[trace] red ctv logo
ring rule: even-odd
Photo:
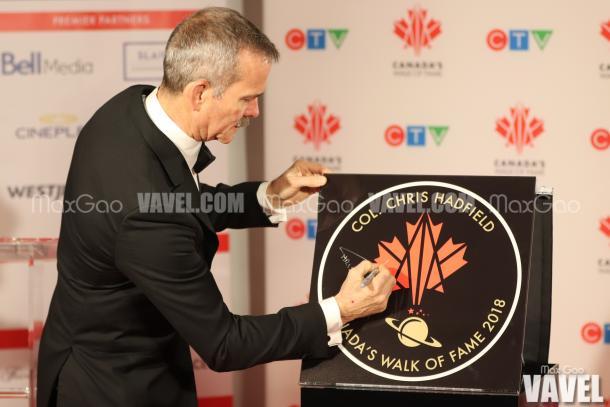
[[[441,32],[441,25],[437,20],[431,19],[427,19],[427,10],[418,7],[407,11],[407,19],[401,19],[394,24],[394,33],[402,39],[405,48],[412,47],[416,56],[419,55],[423,47],[430,48],[430,44]]]
[[[327,107],[319,102],[316,101],[307,107],[308,113],[297,116],[294,122],[294,128],[305,137],[305,143],[311,142],[318,151],[323,142],[330,143],[330,137],[340,129],[340,122],[339,118],[331,114],[327,114]]]
[[[606,22],[601,24],[601,35],[605,37],[609,42],[610,40],[610,20]]]
[[[507,140],[507,144],[516,148],[518,153],[522,153],[525,146],[533,146],[533,139],[544,132],[543,121],[535,117],[530,117],[530,109],[517,104],[517,106],[510,109],[510,116],[501,118],[496,121],[496,131]]]
[[[594,148],[600,151],[607,150],[610,146],[610,131],[603,128],[598,128],[592,132],[590,140]]]

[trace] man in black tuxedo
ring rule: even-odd
[[[38,380],[38,406],[197,406],[189,344],[212,369],[221,371],[241,369],[269,361],[309,357],[325,357],[331,346],[340,342],[340,325],[354,319],[384,310],[395,280],[384,267],[370,285],[360,289],[360,281],[373,265],[365,261],[350,271],[338,295],[320,302],[284,308],[276,314],[257,316],[234,316],[225,305],[210,269],[218,243],[216,232],[229,228],[272,226],[286,216],[281,208],[302,201],[325,184],[325,169],[313,163],[299,161],[270,183],[248,182],[233,186],[219,184],[216,188],[199,183],[197,174],[214,159],[204,143],[214,140],[229,144],[238,128],[258,115],[258,97],[263,93],[273,60],[277,60],[278,52],[266,36],[234,10],[210,7],[192,15],[178,26],[169,38],[164,61],[164,77],[160,87],[133,86],[113,97],[96,112],[83,129],[77,141],[68,175],[58,251],[58,279],[40,346]],[[203,194],[208,197],[226,193],[244,199],[237,212],[201,211]]]

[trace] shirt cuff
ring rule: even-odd
[[[327,333],[330,339],[328,343],[329,346],[335,346],[342,343],[341,331],[342,325],[340,310],[335,298],[333,297],[329,297],[319,302],[325,317],[327,329]]]
[[[257,199],[259,204],[262,208],[264,212],[268,217],[270,222],[276,224],[287,220],[287,212],[285,208],[274,208],[268,198],[266,193],[269,182],[262,182],[259,186],[257,193]]]

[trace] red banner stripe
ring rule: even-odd
[[[232,396],[221,396],[219,397],[208,397],[198,398],[198,407],[233,407],[233,400]]]
[[[35,31],[61,31],[84,30],[134,30],[157,29],[172,29],[186,17],[192,14],[194,10],[146,10],[142,11],[96,11],[74,12],[46,12],[24,13],[0,13],[0,32]]]
[[[19,329],[8,329],[0,330],[0,349],[22,349],[28,348],[28,330],[24,328]]]
[[[220,253],[229,251],[230,242],[228,233],[220,233],[218,234],[217,235],[219,240],[219,244],[217,252]]]

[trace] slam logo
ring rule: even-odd
[[[533,147],[534,139],[540,136],[544,131],[544,124],[542,120],[530,114],[530,109],[521,105],[518,105],[510,109],[510,115],[502,117],[496,121],[496,131],[500,136],[506,140],[507,147],[514,147],[519,154],[523,153],[525,147]]]
[[[165,48],[165,42],[127,42],[123,44],[123,79],[127,81],[152,80],[160,80],[163,75],[163,63]]]
[[[336,116],[327,112],[327,106],[317,101],[315,101],[307,107],[307,113],[297,116],[294,120],[294,129],[303,136],[305,143],[311,143],[317,152],[323,144],[330,144],[330,138],[338,132],[340,128],[340,119]]]
[[[553,31],[551,30],[542,30],[542,29],[527,31],[529,30],[510,30],[506,31],[498,29],[492,29],[487,36],[487,44],[490,49],[496,51],[501,51],[508,47],[509,51],[528,51],[532,47],[530,38],[532,38],[540,51],[544,50],[548,43]]]
[[[512,232],[499,213],[483,198],[461,187],[444,182],[422,181],[392,186],[369,197],[343,218],[325,248],[318,271],[317,287],[319,299],[341,287],[343,275],[337,269],[353,267],[365,259],[388,268],[397,279],[384,314],[351,322],[342,329],[344,341],[340,348],[344,355],[360,367],[377,376],[400,381],[426,381],[448,376],[467,367],[486,354],[496,343],[508,327],[518,302],[522,279],[520,255]]]
[[[285,42],[288,48],[292,50],[299,50],[305,47],[309,50],[325,50],[328,46],[328,39],[330,40],[336,49],[340,49],[348,34],[348,29],[342,28],[326,29],[309,29],[305,32],[297,28],[295,28],[288,31],[285,36]]]
[[[610,20],[608,20],[608,21],[601,24],[601,34],[606,40],[610,41]]]
[[[591,133],[590,140],[592,145],[596,150],[601,151],[607,150],[610,146],[610,132],[606,129],[602,128],[598,128]]]
[[[449,126],[437,126],[410,125],[403,127],[394,124],[387,128],[384,134],[384,141],[390,146],[395,147],[405,144],[411,147],[426,147],[426,135],[428,134],[436,146],[440,146],[448,132]]]
[[[406,18],[402,18],[394,23],[394,34],[399,37],[405,49],[411,48],[415,56],[419,56],[424,48],[431,48],[431,44],[441,33],[441,24],[437,20],[428,17],[428,10],[418,7],[408,10]]]

